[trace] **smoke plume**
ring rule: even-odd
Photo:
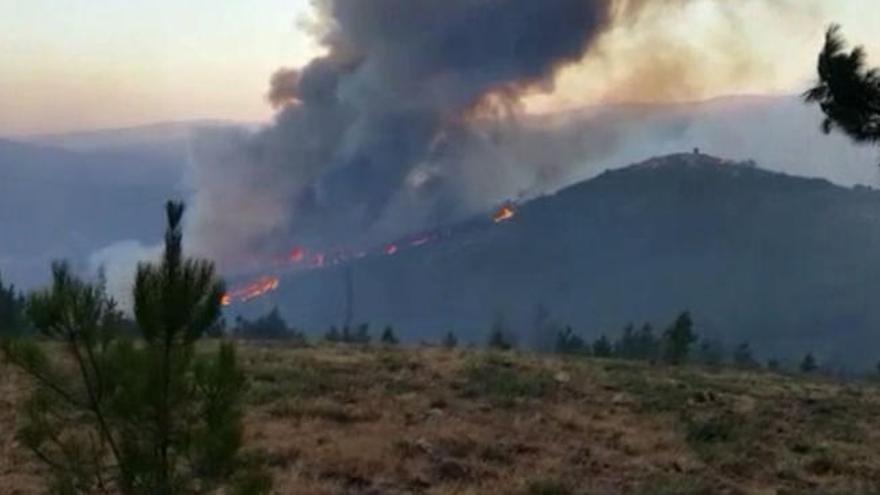
[[[202,250],[227,261],[242,263],[241,254],[277,249],[294,238],[305,244],[366,242],[430,223],[446,222],[472,210],[475,195],[483,202],[501,200],[511,189],[535,182],[535,176],[553,172],[506,170],[508,162],[522,160],[517,147],[508,141],[520,125],[514,118],[522,93],[550,89],[557,69],[582,59],[597,38],[621,12],[635,11],[641,2],[613,2],[609,0],[450,0],[435,3],[407,0],[328,0],[319,3],[326,53],[300,69],[282,69],[272,76],[268,99],[279,110],[272,125],[253,135],[229,134],[210,137],[197,146],[198,170],[197,222],[192,226]],[[498,183],[487,182],[494,169]]]
[[[620,125],[564,118],[541,120],[528,116],[526,105],[539,94],[552,94],[560,70],[574,66],[598,69],[597,80],[610,73],[621,75],[606,88],[608,100],[631,100],[644,93],[671,100],[682,92],[699,93],[701,81],[709,80],[696,72],[709,59],[720,61],[719,78],[730,81],[769,68],[750,56],[754,49],[737,34],[750,8],[773,3],[767,0],[744,0],[739,11],[722,1],[708,2],[723,11],[727,28],[711,35],[711,56],[674,36],[665,16],[702,2],[690,0],[322,0],[315,3],[320,16],[316,30],[325,52],[302,68],[278,70],[271,78],[267,99],[278,111],[272,124],[255,133],[221,131],[202,138],[195,146],[195,217],[190,229],[198,251],[219,260],[225,270],[248,268],[251,262],[285,251],[293,244],[329,248],[378,242],[399,234],[450,222],[508,199],[547,191],[583,176],[584,165],[613,155],[634,119]],[[616,47],[624,32],[640,43]],[[791,0],[780,0],[770,10],[793,8]],[[675,124],[656,133],[683,132],[685,127]],[[809,9],[800,8],[800,16],[809,16]],[[626,60],[613,60],[620,53]]]

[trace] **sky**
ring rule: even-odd
[[[313,15],[309,0],[0,0],[0,135],[11,136],[129,126],[156,122],[198,119],[227,119],[241,121],[266,121],[273,113],[265,98],[269,76],[280,67],[300,67],[321,50],[305,28]],[[536,111],[556,111],[604,101],[672,101],[702,99],[727,94],[797,93],[809,84],[824,28],[831,22],[840,22],[851,42],[867,45],[874,63],[880,63],[880,8],[875,0],[736,0],[740,23],[718,13],[718,0],[691,0],[691,6],[677,16],[648,19],[640,29],[622,28],[609,33],[594,54],[576,67],[562,71],[551,93],[529,97],[525,106]],[[670,76],[683,60],[702,75],[683,86]],[[655,62],[672,52],[688,54],[666,64]],[[640,73],[646,55],[652,57],[651,74]],[[772,6],[785,3],[796,5],[783,11]],[[656,81],[648,89],[643,85],[646,80]],[[609,62],[623,58],[632,63]]]

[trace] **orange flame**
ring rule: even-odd
[[[509,204],[502,207],[494,214],[493,219],[494,223],[501,223],[509,220],[513,218],[516,213],[512,205]]]
[[[304,248],[300,247],[296,247],[291,251],[289,255],[289,259],[293,262],[297,263],[302,261],[305,257],[305,252]]]
[[[235,301],[240,301],[244,302],[255,298],[261,296],[278,288],[279,284],[279,279],[275,276],[265,276],[241,286],[232,289],[221,297],[221,304],[228,305]]]

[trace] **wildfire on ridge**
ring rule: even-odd
[[[493,216],[493,221],[496,223],[501,223],[507,221],[511,219],[515,216],[516,212],[512,204],[506,204],[499,209]]]
[[[241,286],[236,287],[221,296],[221,304],[228,305],[235,301],[247,301],[263,295],[278,288],[279,284],[279,279],[275,276],[265,276]]]
[[[290,261],[297,263],[302,261],[305,257],[305,249],[301,247],[296,247],[290,251],[289,257]]]
[[[313,266],[318,267],[323,267],[325,263],[326,255],[323,253],[318,253],[314,254],[312,261]]]
[[[336,252],[327,253],[320,251],[307,252],[304,247],[295,247],[287,254],[276,257],[276,263],[289,263],[297,265],[301,268],[322,268],[329,265],[335,265],[377,254],[393,255],[398,253],[401,249],[417,248],[441,239],[443,235],[438,230],[413,236],[399,241],[386,244],[380,248],[376,247],[371,250],[350,252],[346,249]],[[278,288],[279,284],[279,277],[272,275],[267,275],[233,289],[222,295],[221,302],[225,307],[235,302],[244,302],[264,295]],[[494,223],[499,224],[512,219],[516,214],[515,204],[509,202],[505,204],[496,211],[492,217]],[[299,264],[305,262],[304,266]]]

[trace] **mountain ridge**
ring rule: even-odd
[[[650,321],[662,326],[680,310],[693,310],[701,333],[724,340],[731,347],[746,339],[768,356],[792,357],[812,350],[837,363],[876,363],[872,345],[880,343],[872,331],[880,322],[880,314],[867,295],[880,291],[880,214],[880,193],[867,188],[845,188],[821,179],[796,177],[710,156],[690,153],[664,156],[615,170],[520,205],[513,220],[497,225],[478,219],[467,235],[414,250],[362,260],[351,265],[284,276],[278,293],[242,308],[251,315],[277,304],[292,323],[316,332],[341,323],[345,308],[345,270],[352,271],[354,320],[395,325],[407,339],[432,339],[453,328],[466,340],[481,342],[495,319],[504,319],[525,345],[539,345],[549,337],[532,328],[539,305],[548,308],[558,325],[571,325],[589,337],[618,332],[628,322]]]

